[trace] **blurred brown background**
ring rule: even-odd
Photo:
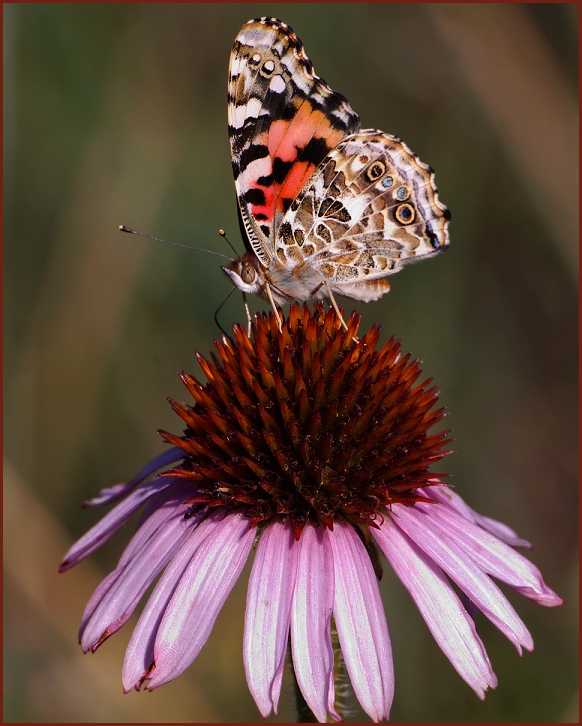
[[[120,669],[131,623],[93,655],[83,656],[75,640],[81,613],[96,584],[114,566],[132,531],[129,526],[90,559],[65,575],[56,575],[64,551],[100,514],[79,506],[102,487],[128,478],[164,447],[155,430],[182,431],[164,396],[187,399],[176,372],[183,369],[200,375],[194,352],[208,353],[218,332],[211,318],[230,286],[215,258],[118,233],[120,222],[176,242],[226,251],[217,231],[222,226],[240,249],[226,125],[226,83],[230,46],[247,19],[270,13],[290,24],[302,39],[318,73],[348,98],[364,124],[398,135],[435,170],[441,198],[452,211],[450,252],[393,276],[391,293],[377,303],[359,305],[365,329],[375,320],[383,325],[382,341],[395,333],[441,387],[457,452],[445,460],[457,491],[479,512],[503,520],[535,545],[529,555],[567,605],[551,611],[508,593],[534,636],[536,651],[519,659],[511,644],[483,618],[477,622],[500,683],[483,704],[460,679],[435,644],[406,592],[386,568],[382,588],[394,651],[396,678],[394,721],[577,721],[577,254],[578,146],[577,121],[578,21],[576,5],[362,5],[340,4],[132,5],[4,4],[5,184],[5,540],[4,721],[246,722],[260,719],[246,686],[241,655],[247,569],[230,597],[202,654],[182,677],[154,693],[121,695]],[[220,315],[224,328],[245,317],[240,296],[232,296]],[[293,712],[283,703],[281,720],[293,720]]]

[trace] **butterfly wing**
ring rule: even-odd
[[[358,117],[341,94],[333,92],[325,82],[316,75],[299,39],[287,25],[273,18],[265,18],[246,23],[236,38],[230,59],[229,78],[228,119],[234,177],[242,221],[253,250],[266,268],[274,259],[277,230],[286,211],[326,155],[346,136],[360,129]]]
[[[400,270],[405,264],[438,254],[449,246],[448,222],[450,215],[447,208],[439,201],[432,170],[397,138],[376,130],[364,130],[343,139],[325,158],[302,191],[292,203],[280,226],[275,251],[283,266],[293,267],[300,276],[306,266],[318,271],[333,291],[356,299],[369,300],[376,299],[389,289],[389,284],[381,279]]]

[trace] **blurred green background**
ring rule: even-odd
[[[394,721],[577,721],[577,379],[578,21],[576,5],[137,4],[4,4],[5,340],[4,442],[5,446],[4,721],[248,722],[261,719],[245,684],[241,652],[247,568],[227,602],[201,655],[179,679],[152,694],[121,695],[120,671],[131,623],[93,655],[83,656],[76,640],[81,613],[95,586],[113,566],[131,534],[129,525],[90,559],[65,575],[56,575],[62,554],[101,514],[79,506],[102,487],[128,478],[164,447],[155,430],[182,431],[164,397],[188,398],[176,374],[182,369],[201,375],[194,352],[208,353],[217,334],[212,314],[230,287],[217,259],[119,233],[121,223],[176,242],[228,252],[217,232],[222,226],[241,251],[226,125],[226,83],[230,46],[247,19],[270,13],[290,24],[302,39],[318,73],[349,99],[365,127],[376,127],[401,137],[435,172],[441,198],[452,211],[450,252],[393,276],[391,293],[376,303],[344,306],[362,311],[364,329],[379,320],[383,341],[396,334],[440,386],[457,452],[445,460],[457,492],[479,512],[506,522],[535,545],[529,555],[567,605],[549,610],[507,593],[535,637],[536,650],[520,659],[510,643],[483,618],[477,622],[500,684],[482,703],[459,678],[432,639],[407,593],[386,567],[382,588],[394,651],[396,679]],[[240,295],[233,295],[220,313],[223,327],[245,319]],[[293,720],[285,686],[280,719]]]

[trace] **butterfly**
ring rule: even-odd
[[[344,323],[332,293],[362,301],[377,300],[391,288],[385,277],[399,271],[405,264],[439,254],[449,246],[448,222],[451,214],[439,200],[433,172],[399,138],[374,129],[361,129],[359,118],[342,95],[332,90],[314,71],[300,40],[288,25],[274,18],[266,17],[246,22],[235,40],[230,60],[228,87],[228,120],[232,162],[241,228],[248,252],[223,269],[241,292],[256,294],[270,302],[280,323],[277,306],[293,300],[330,299]]]

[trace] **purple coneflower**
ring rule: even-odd
[[[362,707],[375,722],[389,717],[395,679],[389,636],[378,585],[380,569],[375,552],[377,544],[413,598],[435,639],[456,670],[481,699],[497,681],[474,623],[453,584],[520,649],[533,650],[531,635],[492,577],[542,605],[557,606],[563,601],[546,586],[538,569],[512,548],[529,545],[505,525],[477,514],[428,468],[446,454],[447,432],[427,433],[443,416],[443,409],[433,410],[438,394],[428,381],[417,383],[421,370],[393,338],[378,351],[379,328],[374,327],[357,342],[358,315],[352,314],[345,332],[334,312],[293,304],[280,333],[273,314],[255,317],[251,339],[240,325],[233,328],[234,340],[217,343],[218,357],[198,359],[208,380],[204,386],[185,372],[180,376],[195,401],[193,407],[170,402],[187,427],[181,437],[161,432],[172,448],[152,461],[133,481],[103,491],[88,505],[118,504],[69,550],[60,568],[64,572],[97,548],[139,508],[145,505],[138,527],[117,566],[97,588],[84,611],[79,638],[84,651],[94,651],[126,622],[150,585],[161,574],[137,622],[126,653],[122,674],[124,690],[159,687],[181,674],[199,654],[258,537],[247,597],[243,654],[249,688],[263,717],[277,711],[289,635],[295,677],[304,700],[319,722],[340,718],[335,707],[332,631],[335,627],[347,671]]]

